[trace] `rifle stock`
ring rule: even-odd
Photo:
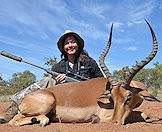
[[[0,53],[2,56],[3,56],[11,59],[19,62],[24,62],[25,63],[33,66],[43,70],[50,74],[54,77],[58,76],[60,73],[55,72],[44,68],[37,65],[31,63],[23,60],[21,57],[14,55],[11,54],[7,52],[3,51],[1,52]],[[78,82],[80,81],[71,77],[66,76],[66,77],[65,81],[68,82]]]

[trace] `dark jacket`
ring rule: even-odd
[[[82,78],[77,76],[77,75],[85,77],[91,79],[91,78],[102,77],[103,75],[98,66],[95,60],[89,57],[85,57],[87,58],[79,59],[74,63],[73,69],[70,67],[69,67],[68,63],[69,62],[64,59],[63,59],[52,67],[52,71],[53,71],[64,74],[73,78],[75,78],[79,80],[86,80]]]

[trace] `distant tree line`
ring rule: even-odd
[[[139,70],[141,71],[137,73],[133,79],[137,81],[139,81],[145,84],[149,89],[151,93],[155,96],[156,96],[160,93],[162,93],[162,64],[161,64],[158,62],[156,62],[152,68],[146,68]],[[125,71],[124,69],[126,69],[124,68],[122,69],[117,71],[117,70],[113,73],[116,78],[119,79],[124,79]],[[127,68],[129,67],[125,67]]]

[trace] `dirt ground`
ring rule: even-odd
[[[132,115],[135,120],[127,123],[127,124],[122,126],[114,123],[101,123],[97,124],[85,123],[76,124],[62,123],[52,123],[44,127],[40,127],[38,124],[32,125],[28,125],[19,127],[15,126],[11,126],[7,124],[0,124],[0,132],[93,132],[109,132],[107,131],[116,132],[116,131],[125,132],[162,132],[162,103],[156,102],[152,102],[144,101],[142,105],[138,108],[134,110],[134,114]],[[141,111],[149,115],[152,120],[152,122],[150,123],[146,123],[140,120],[139,122],[138,114],[136,113],[141,113],[138,111]],[[0,102],[0,112],[8,106],[8,103]]]

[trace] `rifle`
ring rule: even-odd
[[[16,61],[25,63],[33,66],[43,70],[55,77],[59,75],[60,73],[55,72],[44,68],[37,65],[31,63],[22,59],[21,57],[14,55],[11,54],[4,51],[3,51],[1,52],[0,53],[1,55],[5,57],[9,58]],[[79,82],[79,80],[73,78],[68,76],[67,75],[65,81],[68,82]],[[86,80],[88,79],[86,78],[82,78]]]

